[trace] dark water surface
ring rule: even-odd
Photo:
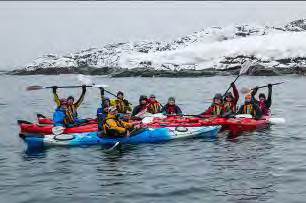
[[[265,77],[242,77],[238,80],[237,87],[263,85],[269,82],[288,81],[274,89],[272,110],[275,117],[284,117],[287,121],[286,125],[273,125],[269,130],[247,134],[232,140],[226,139],[223,134],[218,140],[195,139],[170,142],[163,144],[150,144],[124,147],[123,152],[107,152],[100,147],[62,148],[53,148],[37,151],[27,151],[26,146],[18,136],[19,129],[16,123],[17,119],[34,121],[36,112],[50,115],[55,107],[52,99],[51,90],[24,91],[27,85],[70,85],[79,83],[74,75],[64,75],[60,76],[0,76],[0,125],[1,131],[0,154],[0,202],[86,202],[245,202],[306,202],[306,148],[305,129],[306,109],[305,78],[297,76]],[[123,90],[131,103],[136,104],[140,94],[154,94],[164,103],[169,96],[175,96],[185,113],[198,113],[206,108],[215,92],[223,92],[233,77],[187,78],[113,78],[94,77],[95,82],[111,85],[111,91]],[[79,114],[93,117],[99,104],[98,89],[89,89]],[[80,95],[80,88],[71,90],[60,90],[60,94],[66,96],[70,94]]]

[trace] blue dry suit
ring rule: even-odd
[[[74,122],[73,124],[69,124],[65,121],[66,115],[66,110],[61,108],[62,107],[57,107],[54,112],[53,117],[54,126],[62,126],[70,128],[70,127],[74,127],[79,124],[85,123],[88,121],[85,119],[80,119],[76,117],[74,117]]]
[[[59,107],[58,106],[55,110],[54,115],[53,113],[53,118],[54,126],[65,126],[65,120],[66,114],[66,110]]]

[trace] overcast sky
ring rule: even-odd
[[[11,69],[17,66],[22,66],[33,61],[37,57],[48,53],[63,54],[93,47],[102,47],[105,43],[144,39],[167,40],[183,36],[210,26],[252,22],[270,24],[283,24],[295,19],[306,18],[306,2],[266,2],[262,1],[254,2],[219,2],[149,2],[93,2],[23,2],[0,2],[0,69]]]

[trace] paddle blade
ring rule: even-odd
[[[109,86],[107,85],[93,85],[93,87],[97,87],[98,88],[102,87],[103,88],[107,88]]]
[[[33,85],[35,86],[30,86],[25,89],[28,91],[37,90],[44,89],[44,87],[36,85],[37,86]]]
[[[242,94],[246,94],[250,92],[252,90],[250,88],[244,87],[243,88],[242,87],[240,91]]]
[[[269,118],[270,123],[273,124],[285,124],[286,123],[286,119],[284,118]]]
[[[93,83],[90,77],[88,76],[86,76],[82,74],[78,74],[77,76],[80,82],[81,81],[83,84],[88,85],[92,85]]]
[[[241,66],[241,68],[239,74],[240,75],[247,74],[250,67],[252,66],[253,62],[250,60],[246,60]]]

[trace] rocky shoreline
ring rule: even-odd
[[[83,67],[75,67],[71,68],[63,67],[49,68],[47,69],[43,68],[39,68],[35,70],[31,71],[17,70],[12,71],[2,72],[2,74],[11,75],[49,75],[72,74],[97,75],[102,75],[112,77],[204,77],[219,76],[238,75],[241,66],[236,66],[229,69],[222,70],[218,69],[213,69],[194,70],[190,69],[172,70],[154,70],[150,68],[136,68],[132,69],[114,68],[107,67],[103,68]],[[255,76],[275,76],[291,74],[302,75],[306,75],[306,67],[280,68],[266,68],[263,66],[258,66],[251,71],[246,75]]]

